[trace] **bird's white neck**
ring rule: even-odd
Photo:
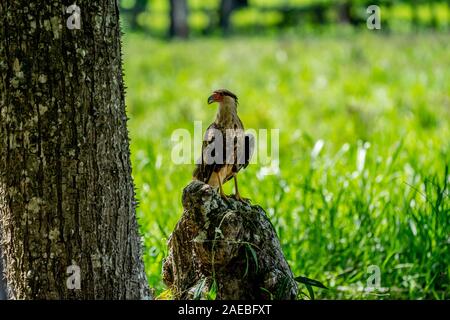
[[[224,99],[224,101],[219,103],[219,106],[215,122],[220,125],[225,126],[230,125],[234,122],[233,121],[237,116],[237,109],[236,102],[232,99]]]

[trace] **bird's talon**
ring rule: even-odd
[[[229,202],[229,196],[225,195],[227,194],[221,193],[220,195],[222,199],[226,202]]]
[[[245,203],[250,204],[250,199],[246,198],[240,196],[240,194],[234,194],[233,197],[235,199],[238,201]]]

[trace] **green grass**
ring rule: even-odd
[[[212,89],[226,87],[240,96],[239,112],[246,128],[280,128],[280,171],[273,175],[262,175],[263,164],[250,165],[240,176],[241,193],[263,207],[275,226],[293,273],[322,281],[330,290],[316,289],[316,298],[413,299],[450,299],[450,209],[449,192],[450,174],[446,169],[450,163],[450,36],[433,34],[386,36],[364,33],[351,36],[339,36],[259,38],[198,39],[187,42],[166,42],[127,33],[124,40],[124,62],[134,178],[140,203],[138,213],[146,248],[144,257],[150,285],[158,294],[165,289],[161,279],[162,260],[167,253],[166,241],[182,212],[181,197],[182,188],[190,182],[193,165],[174,165],[171,160],[171,133],[179,127],[193,131],[193,120],[204,121],[203,130],[214,118],[216,107],[207,105],[206,100]],[[373,293],[362,292],[370,275],[367,270],[370,265],[380,266],[381,286],[387,290]],[[230,182],[225,191],[232,193]]]

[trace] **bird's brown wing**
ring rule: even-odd
[[[202,153],[201,158],[197,163],[196,167],[193,173],[193,178],[201,181],[205,183],[208,183],[214,171],[218,172],[220,168],[224,166],[224,161],[217,161],[219,157],[215,154],[221,149],[222,149],[221,155],[223,155],[224,143],[221,129],[216,123],[212,123],[206,130],[202,146]]]
[[[235,160],[233,168],[233,174],[227,176],[224,182],[228,181],[232,178],[234,174],[247,167],[254,152],[255,146],[255,137],[251,134],[246,134],[243,138],[243,144],[236,141],[235,144],[235,152],[234,154]],[[238,150],[242,147],[243,149]]]

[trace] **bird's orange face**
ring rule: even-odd
[[[224,98],[224,94],[220,92],[214,91],[212,95],[208,98],[208,104],[210,104],[216,102],[222,102]]]

